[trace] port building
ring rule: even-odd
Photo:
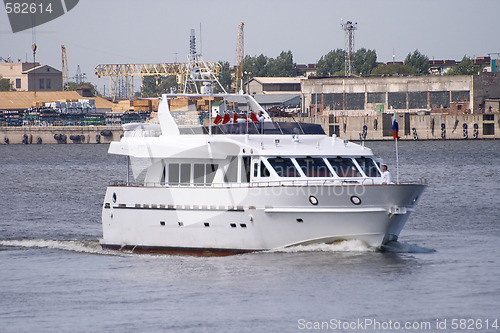
[[[18,63],[0,63],[0,76],[5,79],[9,79],[11,84],[12,90],[17,91],[61,91],[63,87],[62,82],[62,72],[50,66],[37,63],[20,62]]]
[[[491,108],[486,107],[487,99],[500,98],[500,77],[498,72],[485,72],[478,75],[422,76],[352,77],[311,78],[301,81],[301,91],[303,95],[303,107],[309,114],[345,116],[366,115],[378,115],[389,112],[405,112],[416,113],[423,112],[453,114],[479,114],[491,112]]]

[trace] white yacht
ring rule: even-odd
[[[251,95],[240,94],[194,94],[162,95],[158,115],[159,124],[126,124],[124,137],[118,142],[111,142],[109,153],[126,156],[131,170],[126,182],[115,183],[107,188],[102,211],[103,236],[101,243],[103,248],[137,252],[188,253],[199,255],[223,255],[276,249],[286,247],[358,239],[373,247],[379,247],[389,241],[396,240],[426,186],[423,182],[392,184],[382,184],[381,170],[374,159],[372,151],[367,147],[326,135],[320,125],[295,122],[272,122],[267,114]],[[205,107],[206,113],[211,115],[215,107],[219,108],[220,117],[211,117],[209,126],[195,126],[189,114],[199,115],[196,111],[197,106]],[[191,98],[196,102],[181,102]],[[215,118],[222,121],[214,126]]]

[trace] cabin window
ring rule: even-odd
[[[179,171],[180,171],[178,163],[170,163],[168,167],[168,181],[169,185],[178,185],[179,183]]]
[[[216,164],[206,164],[206,184],[212,184],[215,177],[216,171],[217,173],[218,165]]]
[[[250,182],[250,178],[251,170],[250,171],[251,165],[251,157],[247,156],[244,156],[242,159],[241,177],[241,182]]]
[[[260,167],[260,177],[268,177],[270,176],[270,172],[269,171],[263,162],[261,160]]]
[[[181,183],[182,185],[186,185],[190,184],[191,172],[191,164],[181,164],[180,177]]]
[[[193,171],[193,183],[196,185],[203,185],[205,182],[205,164],[194,164]]]
[[[290,158],[269,158],[268,161],[280,177],[300,177],[300,175],[298,171],[295,167],[293,163]]]
[[[166,166],[164,165],[163,164],[161,178],[160,183],[161,185],[165,185],[166,179]]]
[[[328,158],[328,160],[336,174],[340,177],[361,177],[361,175],[351,158],[344,158],[338,157],[336,158]]]
[[[205,185],[210,184],[213,182],[218,166],[217,164],[194,164],[193,169],[193,183],[196,185]]]
[[[325,163],[322,158],[313,158],[307,157],[309,158],[295,158],[304,173],[307,177],[333,177],[330,171]]]
[[[367,177],[378,177],[381,175],[380,174],[373,160],[369,158],[363,157],[359,157],[361,158],[356,158],[356,160],[358,164]]]
[[[259,165],[258,163],[254,163],[254,173],[253,175],[254,177],[258,177],[258,165]]]
[[[224,182],[237,182],[238,168],[238,160],[237,156],[232,156],[229,163],[225,173],[224,176]]]

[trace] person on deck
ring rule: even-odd
[[[388,170],[388,168],[386,164],[382,165],[382,184],[391,184],[391,174]]]
[[[259,122],[263,122],[265,119],[265,118],[262,111],[260,109],[258,113],[258,118]]]

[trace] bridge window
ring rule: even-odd
[[[307,177],[331,177],[332,175],[322,158],[295,158],[304,173]]]
[[[374,161],[372,159],[364,157],[359,157],[361,158],[355,158],[358,163],[358,164],[367,177],[378,177],[381,175],[380,174],[376,166]]]
[[[242,159],[241,176],[241,182],[250,182],[251,166],[251,157],[249,156],[244,156]]]
[[[212,184],[216,173],[218,168],[218,164],[206,164],[206,184]]]
[[[193,183],[198,186],[203,185],[209,185],[212,183],[216,173],[218,166],[217,164],[194,164],[193,169]]]
[[[269,158],[268,161],[272,166],[278,175],[278,176],[283,177],[300,177],[300,175],[298,171],[295,167],[293,163],[290,158]]]
[[[224,182],[237,182],[238,168],[238,160],[237,156],[231,156],[229,164],[224,175]]]
[[[179,164],[177,163],[170,163],[168,166],[168,181],[169,185],[178,185],[179,183],[180,178],[179,177],[179,169],[180,171]]]
[[[268,177],[270,176],[270,172],[269,171],[263,162],[261,160],[260,165],[260,177]]]
[[[181,170],[180,177],[182,186],[183,185],[188,185],[190,184],[191,172],[191,164],[181,164]]]
[[[328,160],[336,174],[340,177],[361,177],[361,175],[357,168],[352,160],[353,159],[347,158],[338,157],[336,158],[328,158]]]

